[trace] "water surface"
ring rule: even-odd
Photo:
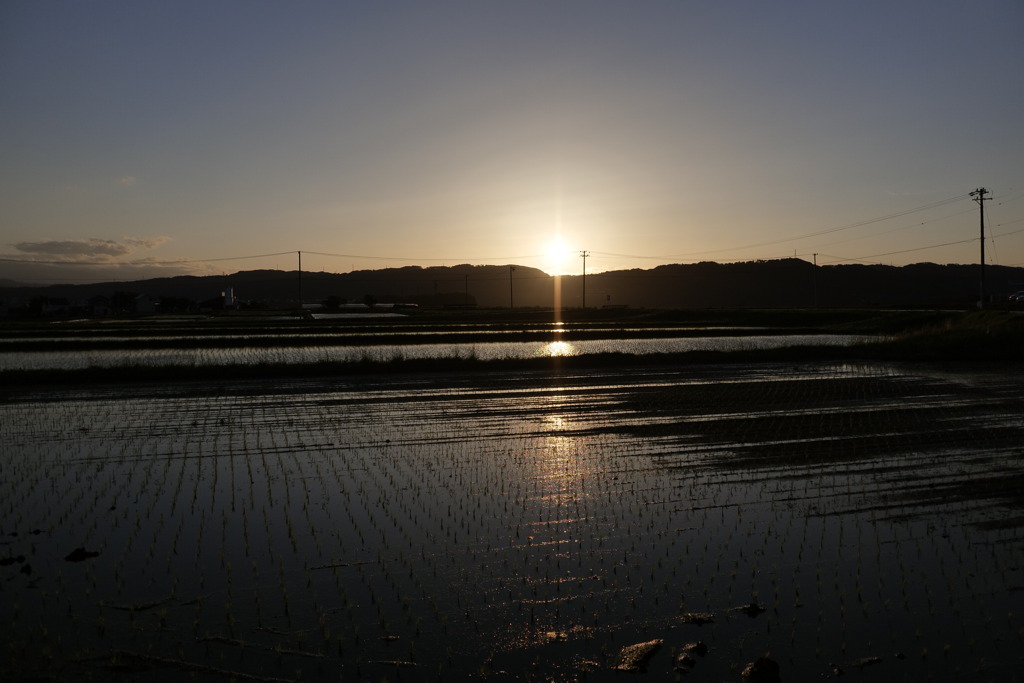
[[[647,339],[603,339],[544,342],[516,342],[388,344],[358,345],[305,344],[301,346],[241,346],[221,347],[204,345],[196,348],[133,348],[129,342],[116,349],[11,351],[0,354],[0,371],[25,370],[176,366],[186,367],[224,365],[295,364],[330,362],[386,361],[425,358],[443,359],[456,358],[487,360],[529,358],[543,356],[572,356],[615,352],[638,355],[695,351],[726,351],[759,350],[806,345],[846,346],[872,340],[860,335],[770,335],[766,336],[677,337]]]
[[[877,365],[757,365],[547,374],[412,375],[350,380],[203,383],[9,390],[0,404],[4,476],[0,482],[1,544],[0,627],[6,647],[0,674],[171,680],[256,677],[295,680],[463,680],[471,678],[622,681],[609,667],[622,646],[662,638],[664,645],[648,664],[645,680],[675,680],[672,651],[698,639],[710,648],[690,675],[696,680],[738,680],[742,666],[768,651],[780,663],[784,680],[820,680],[838,666],[872,680],[1011,680],[1021,670],[1024,542],[1022,378],[1012,373],[962,373]],[[65,559],[78,547],[96,556],[76,562]]]

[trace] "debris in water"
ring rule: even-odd
[[[767,609],[755,602],[748,603],[749,604],[733,608],[733,611],[743,612],[752,618],[754,618]]]
[[[682,622],[686,623],[700,625],[707,623],[714,623],[714,616],[712,613],[690,612],[686,612],[681,615]]]
[[[638,672],[643,670],[647,662],[664,643],[663,639],[656,639],[623,647],[620,651],[615,662],[611,668],[620,671]]]
[[[741,675],[751,681],[758,683],[781,683],[778,663],[766,656],[759,658],[745,667]]]
[[[850,663],[842,665],[829,662],[829,672],[825,677],[830,679],[844,676],[846,668],[855,668],[862,670],[864,667],[880,663],[884,660],[878,656],[867,656]],[[898,652],[896,658],[902,658]]]
[[[677,656],[674,664],[677,671],[685,672],[695,667],[697,663],[696,657],[704,657],[708,651],[707,645],[701,641],[685,643],[680,649],[680,654]]]
[[[147,610],[164,605],[172,601],[174,598],[172,595],[156,601],[132,604],[118,604],[110,605],[111,608],[117,610],[134,612]]]
[[[675,661],[675,668],[678,670],[686,670],[694,668],[697,663],[696,659],[688,654],[684,653],[678,655]]]
[[[82,547],[78,547],[67,556],[65,558],[66,561],[73,562],[78,562],[99,556],[99,552],[89,551],[86,550]]]
[[[864,657],[856,661],[853,665],[859,668],[871,665],[880,663],[883,661],[881,657],[875,656],[867,656],[869,657]]]

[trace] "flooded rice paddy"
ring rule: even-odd
[[[0,371],[75,370],[90,368],[173,367],[200,367],[279,364],[286,365],[325,363],[384,362],[413,359],[459,359],[494,360],[615,353],[637,355],[679,353],[698,351],[753,351],[798,346],[847,346],[876,338],[860,335],[810,334],[772,335],[759,336],[668,337],[662,338],[558,340],[552,341],[492,341],[476,343],[433,343],[393,344],[385,343],[336,345],[328,343],[310,343],[307,337],[300,346],[263,345],[255,346],[198,346],[194,348],[160,345],[172,341],[165,338],[153,339],[154,348],[140,347],[140,338],[105,338],[113,347],[68,350],[8,351],[0,354]],[[50,340],[18,339],[22,346]],[[203,340],[239,340],[237,336],[220,339],[208,334]],[[80,338],[79,343],[94,341]],[[499,336],[491,330],[489,337]]]
[[[151,387],[6,388],[0,394],[0,580],[1,678],[76,680],[458,680],[619,681],[630,666],[643,668],[639,680],[740,681],[745,666],[768,653],[786,682],[839,676],[868,681],[1024,679],[1024,384],[1021,372],[933,371],[889,365],[764,365],[601,371],[411,375],[352,379],[191,383]]]

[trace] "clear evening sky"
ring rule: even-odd
[[[820,263],[975,263],[978,258],[978,207],[966,193],[985,186],[989,263],[1024,266],[1024,4],[1019,0],[882,1],[487,0],[286,2],[282,0],[68,1],[6,0],[0,8],[0,277],[31,282],[117,279],[266,268],[294,269],[301,250],[304,269],[335,271],[409,265],[522,264],[554,272],[579,272],[584,249],[588,272],[710,260],[723,262],[796,256]],[[555,264],[548,251],[560,239],[564,260]]]

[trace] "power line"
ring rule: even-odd
[[[1007,225],[1024,221],[1024,218],[998,223],[993,227],[1001,227]],[[997,236],[1002,237],[1009,235],[1014,234],[1021,232],[1024,232],[1024,229],[1019,229],[1013,231],[1001,233]]]
[[[846,257],[824,254],[818,254],[835,260],[833,260],[828,263],[839,263],[852,261],[867,262],[871,259],[944,247],[970,243],[974,242],[978,238],[970,238],[961,240],[954,241],[907,249],[900,250],[857,257]],[[998,234],[996,235],[990,235],[990,239],[997,237],[1003,237],[1024,232],[1024,228]],[[1009,224],[1018,223],[1024,220],[1024,218],[998,224],[997,227]]]
[[[881,236],[908,229],[922,226],[940,221],[974,212],[974,209],[968,209],[912,224],[909,224],[864,236],[834,241],[818,245],[824,247],[847,243],[853,241]]]
[[[156,262],[138,262],[139,265],[145,265],[148,263],[158,263],[162,265],[171,265],[176,263],[189,262],[203,263],[204,262],[216,262],[238,260],[242,260],[289,255],[297,253],[296,251],[288,251],[283,252],[255,255],[217,258],[201,259],[182,259],[178,261]]]
[[[450,258],[415,258],[391,256],[371,256],[363,255],[331,253],[307,251],[306,253],[320,256],[342,258],[350,258],[372,260],[401,261],[414,262],[443,262],[462,261],[468,263],[472,261],[491,261],[515,259],[528,259],[541,258],[541,255],[525,255],[466,259]]]
[[[857,222],[786,238],[741,246],[683,254],[642,255],[595,251],[585,253],[607,257],[664,261],[668,258],[674,258],[718,253],[769,246],[833,233],[882,222],[917,212],[935,208],[962,200],[973,193],[967,193],[916,207]],[[297,250],[271,253],[199,259],[116,261],[39,260],[28,258],[0,257],[0,262],[33,265],[130,267],[162,266],[182,266],[194,263],[214,263],[293,255]],[[413,258],[401,256],[380,256],[307,251],[307,254],[332,258],[345,258],[362,260],[443,263],[461,262],[466,263],[522,260],[543,258],[538,254],[469,259],[451,258]],[[963,240],[883,253],[860,258],[865,259],[907,253],[963,243]],[[964,211],[881,232],[874,235],[885,234],[968,213]],[[997,206],[1024,198],[1024,192],[1014,192],[996,202]],[[1017,219],[996,225],[1012,224],[1024,219]],[[834,257],[843,260],[855,261],[862,259]],[[1000,237],[1018,232],[1014,231],[999,235]],[[831,243],[838,244],[859,238]]]
[[[800,240],[832,233],[881,222],[913,213],[934,208],[962,200],[971,195],[963,194],[917,207],[896,212],[882,216],[853,223],[782,239],[715,250],[667,255],[671,257],[708,254],[756,248]]]
[[[918,227],[946,219],[955,217],[969,213],[973,213],[974,209],[968,209],[966,210],[948,214],[935,218],[882,231],[868,236],[856,237],[844,240],[835,241],[819,245],[820,246],[831,246],[835,245],[872,237],[876,237],[911,228]],[[606,252],[599,252],[595,251],[594,254],[623,258],[649,259],[652,260],[664,260],[665,256],[645,256],[621,254]],[[943,245],[932,245],[934,246],[920,247],[919,249],[928,249]],[[789,255],[781,255],[773,258],[787,258]],[[1008,221],[1007,223],[1019,222],[1023,219],[1012,221]],[[717,253],[715,252],[698,252],[701,253]],[[860,259],[852,258],[848,260],[858,260]],[[869,222],[880,222],[876,220]],[[802,257],[807,254],[801,254]],[[1004,233],[1003,235],[1012,233]]]
[[[685,253],[653,256],[594,251],[593,254],[610,257],[649,260],[663,260],[667,257],[673,258],[698,256],[770,246],[833,233],[882,222],[914,213],[935,208],[960,201],[970,196],[968,193],[873,218],[822,230],[786,238],[719,249]],[[959,215],[965,211],[922,222],[914,225],[921,225],[954,216]],[[913,226],[905,226],[876,234],[884,234]]]
[[[0,262],[43,265],[94,266],[152,266],[183,265],[193,263],[207,263],[257,259],[298,254],[298,250],[273,253],[201,259],[185,258],[170,260],[102,261],[56,260],[43,260],[28,258],[20,258],[0,257]],[[470,259],[448,258],[417,258],[330,253],[310,251],[305,251],[306,254],[329,257],[375,260],[419,262],[450,262],[459,261],[467,263],[474,261],[525,259],[542,258],[538,255],[524,255]]]
[[[592,251],[591,254],[602,256],[607,256],[621,258],[641,259],[660,260],[664,260],[665,256],[632,255],[597,251]]]
[[[974,242],[976,238],[972,238],[932,245],[927,246],[894,251],[858,257],[843,257],[820,254],[836,260],[829,263],[837,263],[845,261],[866,261],[869,259],[931,249]]]

